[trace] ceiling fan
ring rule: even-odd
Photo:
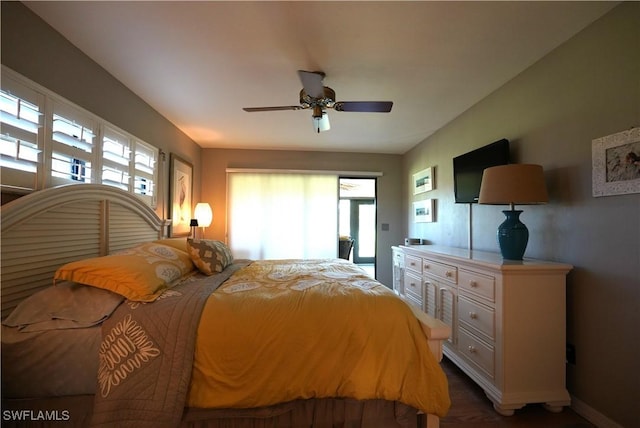
[[[258,107],[244,107],[243,111],[253,112],[312,109],[312,120],[315,132],[326,131],[330,129],[329,121],[326,109],[333,109],[337,111],[350,112],[376,112],[387,113],[391,111],[393,104],[391,101],[335,101],[335,90],[323,85],[323,80],[325,76],[324,72],[319,71],[309,72],[311,71],[298,70],[298,75],[303,86],[300,92],[299,97],[300,105],[286,106]]]

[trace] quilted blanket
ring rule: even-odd
[[[347,260],[285,260],[257,261],[237,272],[218,289],[206,302],[198,329],[191,387],[188,396],[188,406],[202,408],[250,408],[266,406],[298,399],[337,397],[399,401],[428,413],[444,416],[450,405],[446,377],[430,350],[421,327],[409,307],[384,285],[368,277],[363,270]]]
[[[103,339],[99,353],[98,390],[95,396],[92,427],[130,427],[143,428],[174,427],[179,425],[182,416],[191,375],[196,334],[202,310],[208,297],[223,282],[247,263],[238,263],[227,268],[223,273],[209,277],[197,279],[192,276],[175,287],[166,291],[153,303],[143,303],[127,301],[119,307],[103,325]]]

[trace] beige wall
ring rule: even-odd
[[[167,155],[162,177],[168,177],[169,165],[169,153],[175,153],[184,159],[193,163],[196,179],[200,172],[200,147],[170,122],[74,46],[22,4],[14,1],[10,2],[3,1],[1,5],[1,63],[8,67],[85,109],[164,151]],[[161,188],[159,194],[157,214],[162,215],[162,196],[167,194],[167,188]],[[194,182],[194,198],[199,197],[200,187],[199,179]]]
[[[510,140],[514,162],[543,164],[551,201],[546,206],[524,206],[522,217],[531,234],[526,256],[570,263],[576,267],[568,276],[568,341],[575,345],[577,364],[567,366],[569,392],[595,410],[625,427],[638,426],[640,344],[637,339],[640,317],[640,194],[594,198],[591,194],[591,140],[640,125],[640,2],[624,3],[466,112],[404,156],[404,202],[409,235],[428,239],[439,244],[466,247],[469,206],[453,204],[452,157],[504,137]],[[438,200],[437,223],[416,225],[410,221],[409,208],[415,197],[408,191],[412,174],[431,164],[437,166],[437,189],[429,194]],[[473,248],[498,251],[495,236],[496,228],[504,218],[500,207],[474,205],[473,210]]]
[[[208,238],[225,240],[226,216],[226,168],[291,169],[381,172],[383,175],[377,179],[377,279],[391,287],[391,246],[402,242],[404,228],[400,189],[402,185],[402,157],[398,155],[289,151],[209,149],[203,149],[202,164],[206,166],[202,173],[202,201],[211,203],[214,213],[214,224],[205,231]],[[383,223],[389,224],[389,231],[380,230]]]

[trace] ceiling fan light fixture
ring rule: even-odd
[[[330,130],[330,125],[328,116],[326,112],[322,111],[320,112],[320,116],[317,116],[314,107],[314,113],[312,117],[312,122],[314,130],[317,133]]]
[[[335,90],[323,85],[323,81],[325,73],[318,71],[311,72],[302,70],[298,70],[298,74],[303,86],[299,93],[299,106],[244,107],[244,110],[248,112],[257,112],[289,110],[312,109],[312,123],[315,131],[318,133],[330,130],[329,120],[325,110],[332,109],[336,111],[351,112],[362,112],[369,113],[378,112],[387,113],[391,111],[393,105],[393,101],[336,101]]]

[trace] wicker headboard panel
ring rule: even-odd
[[[1,317],[6,317],[20,301],[37,291],[52,284],[53,275],[57,268],[66,263],[80,259],[105,255],[162,237],[163,222],[153,210],[133,195],[111,186],[87,184],[78,184],[57,187],[35,192],[3,205],[0,209],[1,223],[0,249],[1,253]]]

